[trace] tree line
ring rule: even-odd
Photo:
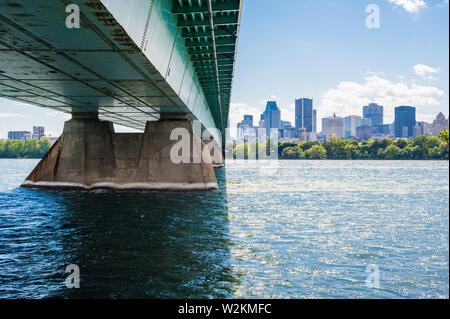
[[[278,158],[283,159],[344,159],[409,160],[449,160],[449,130],[442,130],[439,137],[431,136],[432,137],[419,136],[411,140],[401,139],[393,140],[389,139],[377,140],[370,140],[359,143],[353,140],[342,140],[334,135],[329,140],[322,143],[317,141],[294,143],[290,142],[278,143],[278,149],[274,142],[270,140],[260,146],[257,141],[239,144],[233,143],[232,147],[233,157],[236,158],[236,154],[240,154],[239,158],[258,158],[258,151],[259,147],[263,147],[267,155],[278,150]],[[48,139],[43,138],[38,141],[33,139],[24,141],[18,140],[12,140],[0,141],[0,158],[42,158],[50,148],[51,144]]]
[[[390,139],[376,140],[370,140],[359,143],[354,140],[342,140],[334,135],[329,140],[322,143],[317,141],[294,143],[290,142],[278,143],[278,158],[283,159],[331,159],[342,160],[346,159],[375,160],[449,160],[449,130],[441,131],[440,137],[430,136],[432,137],[419,136],[411,140],[401,139],[394,140]],[[258,147],[265,147],[267,156],[271,152],[276,149],[270,140],[263,145],[259,145],[257,141],[247,143],[233,144],[233,156],[235,159],[237,153],[241,159],[243,153],[244,158],[258,158]]]
[[[50,142],[47,138],[43,138],[40,140],[30,139],[25,141],[17,140],[10,140],[0,141],[0,158],[41,158],[47,153],[51,146]]]

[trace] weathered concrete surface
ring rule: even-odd
[[[22,184],[23,187],[35,188],[116,189],[183,190],[213,190],[218,188],[211,159],[203,157],[198,163],[194,163],[192,137],[190,143],[190,159],[188,163],[174,163],[170,157],[171,147],[179,141],[169,139],[173,128],[185,128],[197,143],[201,143],[201,150],[206,146],[193,133],[191,121],[183,120],[169,120],[157,122],[148,122],[144,133],[115,133],[111,123],[92,118],[74,118],[66,122],[62,136],[54,145]]]
[[[222,152],[222,148],[217,144],[215,140],[211,139],[209,140],[203,140],[204,148],[202,152],[208,155],[212,162],[211,162],[214,168],[219,168],[224,167],[224,158]]]

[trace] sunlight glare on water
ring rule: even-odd
[[[228,162],[225,169],[215,170],[221,190],[210,192],[174,192],[50,191],[22,189],[19,185],[36,164],[37,160],[0,160],[0,298],[84,297],[113,298],[354,298],[449,298],[448,238],[449,164],[442,161],[279,161],[276,175],[262,174],[256,164],[244,165],[239,162]],[[76,263],[80,267],[81,289],[65,288],[65,266]],[[366,287],[367,265],[376,265],[381,273],[379,289]]]

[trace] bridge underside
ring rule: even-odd
[[[31,0],[1,0],[0,7],[0,96],[38,106],[68,113],[93,113],[101,120],[141,130],[149,129],[148,123],[160,121],[162,114],[184,114],[189,121],[199,120],[203,129],[209,130],[218,145],[222,145],[227,121],[242,5],[242,0],[134,0],[126,1],[104,0],[37,1]],[[66,7],[71,4],[79,5],[80,12],[80,28],[67,28],[66,19],[72,12],[66,12]],[[67,123],[60,141],[69,140],[73,131],[66,128],[73,124]],[[98,126],[111,126],[97,121]],[[89,143],[86,137],[84,143],[87,148]],[[104,129],[103,134],[113,134]],[[135,181],[130,178],[126,183]]]

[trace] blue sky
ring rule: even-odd
[[[237,63],[233,91],[231,115],[231,126],[241,119],[244,113],[254,114],[258,120],[268,98],[276,100],[282,112],[282,119],[294,122],[294,99],[302,97],[314,98],[314,106],[318,111],[318,117],[328,116],[335,112],[339,115],[362,114],[362,105],[372,100],[385,106],[385,122],[393,122],[393,107],[404,104],[417,106],[417,120],[431,121],[440,110],[447,116],[449,101],[448,65],[449,53],[449,10],[447,1],[395,0],[364,1],[360,0],[294,0],[264,1],[246,0],[244,4]],[[380,11],[380,29],[368,29],[365,24],[367,4],[378,4]]]
[[[318,128],[320,129],[320,118],[335,113],[342,116],[354,114],[361,115],[363,105],[371,101],[377,102],[385,106],[385,123],[393,122],[393,107],[400,105],[414,105],[417,110],[417,120],[431,121],[440,110],[448,117],[449,97],[449,13],[448,0],[287,0],[245,0],[241,27],[230,114],[231,127],[235,127],[244,114],[253,114],[257,121],[264,108],[266,100],[276,100],[282,112],[282,119],[294,122],[294,99],[302,97],[314,98],[314,106],[318,111]],[[30,130],[32,125],[43,125],[52,136],[60,134],[67,115],[7,100],[0,99],[0,138],[4,138],[9,130]],[[380,10],[380,29],[367,29],[365,22],[368,15],[366,8],[368,4],[377,4]]]

